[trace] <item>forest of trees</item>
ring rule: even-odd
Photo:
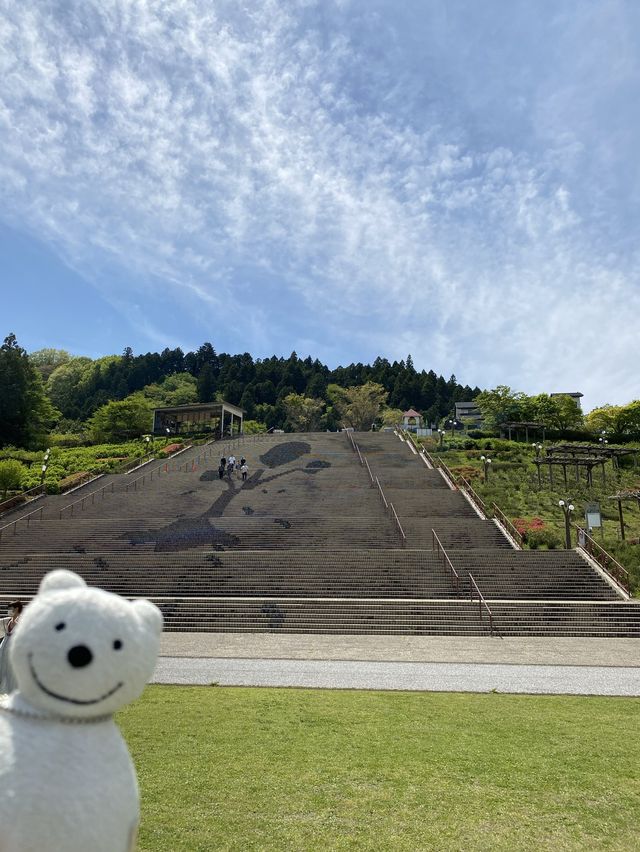
[[[640,400],[621,406],[603,406],[585,416],[570,397],[530,396],[501,385],[491,391],[461,385],[453,374],[448,380],[432,371],[415,370],[410,354],[405,360],[391,362],[379,356],[372,364],[357,363],[332,370],[315,358],[300,359],[294,351],[288,358],[255,359],[248,353],[236,355],[218,354],[211,343],[204,343],[197,351],[184,353],[181,349],[135,355],[129,347],[121,354],[94,359],[74,356],[63,350],[44,349],[28,354],[11,333],[0,347],[0,446],[39,448],[55,438],[94,442],[130,439],[150,430],[151,408],[224,399],[245,409],[245,420],[268,427],[296,430],[336,428],[345,424],[368,429],[371,422],[397,424],[402,411],[412,407],[422,413],[427,424],[438,425],[453,414],[455,401],[476,400],[489,430],[497,430],[502,422],[510,420],[536,420],[557,431],[580,428],[617,440],[640,440]]]
[[[161,352],[135,355],[129,347],[121,354],[94,359],[72,356],[63,350],[43,349],[27,355],[11,334],[0,351],[0,396],[8,400],[14,391],[9,391],[10,373],[17,363],[28,366],[31,383],[38,389],[36,396],[45,407],[39,414],[39,425],[46,420],[59,431],[74,431],[88,422],[109,402],[130,399],[133,406],[179,404],[195,401],[206,402],[221,398],[246,409],[246,419],[256,420],[270,427],[283,428],[288,425],[285,399],[294,393],[332,404],[329,385],[350,388],[372,382],[381,385],[387,393],[387,406],[404,410],[412,406],[422,412],[428,422],[436,422],[453,411],[455,401],[473,399],[481,389],[461,385],[453,375],[448,380],[432,371],[416,371],[410,355],[404,360],[391,362],[379,357],[371,364],[357,363],[331,370],[317,359],[301,358],[294,352],[287,358],[254,359],[249,353],[234,355],[216,352],[211,343],[205,343],[195,352],[166,349]],[[32,438],[19,438],[15,430],[0,436],[0,443],[28,444]]]

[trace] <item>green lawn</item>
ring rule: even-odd
[[[397,850],[630,850],[639,848],[640,786],[639,699],[343,691],[149,686],[141,700],[121,713],[118,719],[138,767],[143,813],[139,850],[202,852],[212,850],[307,850],[338,849]]]

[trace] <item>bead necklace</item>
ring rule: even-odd
[[[65,724],[95,724],[107,721],[113,718],[112,714],[107,714],[88,718],[70,717],[51,715],[14,707],[7,705],[6,700],[7,697],[0,698],[0,711],[20,717],[42,721],[48,721],[57,722]]]

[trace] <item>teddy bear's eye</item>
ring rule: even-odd
[[[113,642],[113,647],[116,651],[121,649],[123,644],[121,640],[118,639]]]
[[[66,625],[66,623],[64,622],[60,622],[55,626],[55,630],[58,631],[65,629]]]

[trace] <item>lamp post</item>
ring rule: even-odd
[[[558,504],[564,513],[565,521],[565,541],[566,549],[571,549],[571,515],[574,511],[574,507],[572,503],[567,504],[564,500],[560,499]]]
[[[438,429],[439,439],[439,444],[440,448],[442,448],[445,434],[445,430],[441,429]]]
[[[450,419],[447,421],[450,426],[451,430],[451,436],[453,439],[454,435],[454,430],[457,423],[456,419]]]
[[[484,482],[487,483],[489,479],[489,475],[490,467],[492,463],[491,459],[487,458],[483,455],[480,457],[483,464],[484,472]]]
[[[47,448],[43,458],[43,463],[41,469],[41,480],[40,484],[42,485],[44,483],[46,471],[47,471],[49,458],[50,457],[51,449]]]
[[[537,462],[540,458],[543,447],[543,445],[539,443],[534,443],[533,445],[535,450],[536,456],[536,460]],[[541,473],[540,464],[536,464],[537,469],[538,485],[540,489],[542,486]]]

